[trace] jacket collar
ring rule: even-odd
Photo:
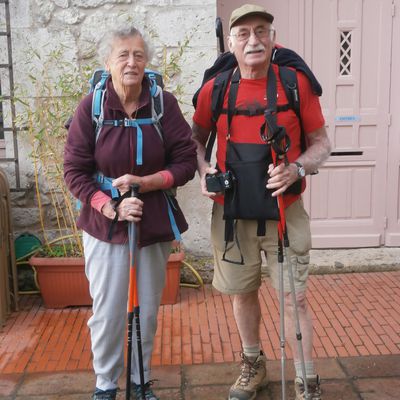
[[[115,90],[113,85],[111,75],[107,80],[106,85],[107,91],[106,106],[110,109],[118,111],[125,113],[125,111],[122,105],[120,98]],[[148,78],[145,75],[142,82],[142,89],[139,100],[139,105],[138,109],[147,106],[150,102],[150,86]]]

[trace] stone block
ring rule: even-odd
[[[92,371],[83,371],[79,373],[62,373],[46,374],[42,373],[27,375],[18,391],[18,396],[35,396],[55,394],[64,393],[62,394],[85,393],[90,393],[95,386],[95,376]]]

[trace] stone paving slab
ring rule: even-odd
[[[15,392],[17,389],[17,387],[21,380],[22,374],[9,374],[7,375],[0,375],[0,396],[4,396],[2,397],[8,396]]]
[[[400,400],[400,356],[369,356],[361,357],[326,359],[318,359],[316,367],[322,378],[323,400]],[[238,375],[238,364],[234,363],[171,366],[154,368],[153,375],[156,380],[155,390],[161,400],[226,400],[229,388]],[[95,380],[94,375],[91,371],[75,371],[77,372],[17,374],[6,374],[0,375],[0,400],[89,400],[93,389]],[[280,361],[268,361],[267,366],[269,373],[270,381],[268,385],[257,394],[256,400],[281,400]],[[292,400],[294,396],[293,381],[293,370],[288,360],[287,367],[287,400]],[[121,377],[121,390],[118,394],[117,399],[124,400],[125,378]]]
[[[366,379],[362,379],[355,381],[355,386],[360,395],[363,400],[396,400],[400,398],[400,380],[398,376],[396,377],[388,378]]]
[[[391,377],[400,376],[400,356],[396,355],[390,355],[386,356],[358,357],[340,358],[340,363],[343,367],[347,376],[356,378],[361,377],[371,378],[374,377]]]
[[[45,373],[29,374],[23,377],[23,381],[18,391],[18,395],[25,396],[36,396],[65,394],[84,393],[91,393],[95,384],[95,377],[93,373],[89,371],[84,371],[77,373],[57,373],[47,374]]]

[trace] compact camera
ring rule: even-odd
[[[231,188],[233,184],[234,179],[232,173],[228,171],[224,173],[220,172],[215,174],[207,174],[205,180],[206,178],[206,187],[208,192],[215,192],[213,193],[223,192],[226,190]]]

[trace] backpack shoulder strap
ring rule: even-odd
[[[300,119],[300,101],[298,87],[297,76],[296,71],[288,67],[280,66],[279,69],[279,73],[282,84],[285,91],[286,96],[289,103],[289,107],[295,112],[297,117]]]
[[[212,127],[210,135],[206,145],[205,160],[210,163],[211,157],[212,149],[214,145],[216,137],[216,125],[219,117],[222,111],[224,98],[231,76],[233,72],[233,68],[222,72],[216,76],[213,87],[212,92],[211,102],[212,118]]]
[[[300,110],[300,98],[298,84],[297,75],[296,70],[283,66],[279,66],[279,73],[280,77],[290,108],[294,111],[299,121],[301,132],[301,149],[303,153],[306,149],[306,144],[305,135],[302,122]]]
[[[154,121],[154,125],[159,135],[161,140],[164,141],[163,132],[161,121],[164,112],[163,93],[163,87],[162,76],[157,72],[152,70],[146,69],[145,72],[150,82],[150,90],[152,106],[151,109],[152,114],[152,118]]]
[[[103,70],[96,70],[93,75],[91,79],[91,84],[95,86],[90,90],[93,92],[92,105],[92,121],[95,128],[96,138],[96,144],[98,139],[104,119],[104,113],[103,107],[106,90],[106,81],[109,75],[109,73]],[[96,84],[95,79],[99,79]]]
[[[90,82],[92,86],[90,91],[93,92],[92,105],[92,119],[96,135],[96,144],[100,135],[101,129],[104,124],[118,126],[124,123],[124,121],[115,120],[105,121],[104,118],[104,103],[106,91],[106,81],[109,75],[109,73],[103,70],[96,70],[91,78]],[[154,122],[154,125],[161,140],[163,141],[163,133],[161,123],[164,111],[162,81],[162,77],[158,72],[146,69],[145,73],[149,80],[150,85],[151,103],[151,117]]]
[[[211,106],[212,112],[212,121],[216,124],[222,110],[224,98],[230,79],[234,69],[229,70],[225,71],[216,76],[213,87],[212,94]]]

